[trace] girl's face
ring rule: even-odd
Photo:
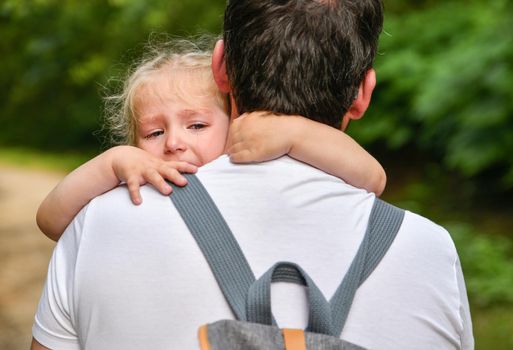
[[[172,78],[176,83],[170,82],[168,70],[157,74],[147,83],[140,87],[136,93],[134,105],[135,113],[138,117],[137,125],[136,146],[164,160],[185,161],[198,166],[208,163],[223,154],[229,126],[229,118],[220,104],[217,97],[203,86],[200,79],[195,79],[194,73],[173,72]]]

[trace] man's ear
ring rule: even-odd
[[[367,109],[370,103],[372,94],[374,89],[376,85],[376,75],[375,70],[371,68],[367,71],[363,80],[359,85],[358,94],[357,98],[353,102],[349,109],[343,117],[342,121],[342,125],[341,129],[344,130],[346,129],[348,125],[350,120],[354,120],[359,119],[363,116]]]
[[[226,70],[226,66],[224,56],[224,40],[218,40],[215,45],[212,57],[212,62],[211,66],[214,79],[220,91],[227,94],[231,92],[231,87],[229,83]]]

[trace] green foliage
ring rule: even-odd
[[[465,277],[470,303],[481,308],[488,307],[495,305],[513,305],[513,246],[511,240],[500,236],[489,236],[477,233],[468,225],[458,223],[446,225],[453,238],[457,247]]]
[[[509,34],[513,25],[513,7],[510,1],[502,0],[483,2],[444,2],[426,7],[421,10],[400,8],[401,1],[394,1],[392,7],[401,13],[387,15],[380,45],[380,54],[376,62],[378,84],[372,105],[365,122],[355,123],[354,131],[358,139],[365,143],[384,142],[390,150],[412,147],[438,157],[448,169],[456,170],[466,177],[472,177],[486,171],[500,173],[504,187],[513,189],[513,117],[513,37]]]
[[[44,0],[32,1],[6,0],[0,4],[0,49],[3,72],[0,76],[0,106],[2,127],[0,131],[0,144],[22,145],[48,149],[86,149],[97,148],[98,142],[92,133],[99,128],[102,104],[100,89],[114,73],[140,54],[142,46],[152,32],[179,35],[191,35],[203,32],[220,32],[224,1],[180,0],[91,0],[87,1],[65,0]]]

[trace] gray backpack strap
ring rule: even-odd
[[[183,174],[188,180],[188,185],[184,187],[174,187],[173,193],[170,197],[198,244],[211,268],[216,279],[225,297],[237,319],[246,321],[246,296],[255,279],[250,267],[231,231],[214,203],[196,176],[192,174]],[[333,335],[340,336],[346,320],[357,289],[364,282],[381,260],[392,243],[402,223],[404,211],[376,198],[370,217],[366,233],[355,257],[349,269],[330,302],[332,318]],[[273,277],[273,281],[285,281],[302,284],[302,280],[294,273],[290,273],[286,270],[278,269]]]
[[[188,184],[184,187],[173,186],[173,193],[169,196],[191,232],[207,261],[225,297],[237,319],[245,321],[246,317],[245,307],[247,292],[255,278],[248,263],[230,229],[206,190],[196,176],[192,174],[182,174],[188,179]]]
[[[308,274],[296,264],[288,262],[279,262],[274,265],[256,281],[251,286],[248,293],[247,306],[247,316],[249,322],[257,323],[271,326],[276,324],[272,316],[271,305],[271,282],[282,281],[290,282],[305,285],[308,289],[309,315],[307,331],[320,334],[333,335],[331,311],[330,305]]]
[[[401,225],[404,217],[404,211],[381,200],[376,198],[369,218],[367,230],[358,251],[341,283],[330,301],[332,312],[334,331],[335,336],[340,336],[344,327],[351,306],[357,289],[368,277],[379,263],[386,253],[394,240]]]

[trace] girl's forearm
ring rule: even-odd
[[[111,157],[116,148],[114,148],[103,153],[84,164],[65,177],[49,194],[43,201],[38,210],[36,217],[37,224],[43,233],[53,240],[57,241],[69,224],[82,208],[93,198],[117,186],[119,181],[114,172],[111,165]]]
[[[346,134],[332,127],[300,117],[296,119],[293,133],[294,137],[289,154],[292,157],[316,167],[339,178],[356,187],[363,188],[370,192],[374,192],[378,197],[383,191],[386,184],[386,174],[381,164],[356,142]]]

